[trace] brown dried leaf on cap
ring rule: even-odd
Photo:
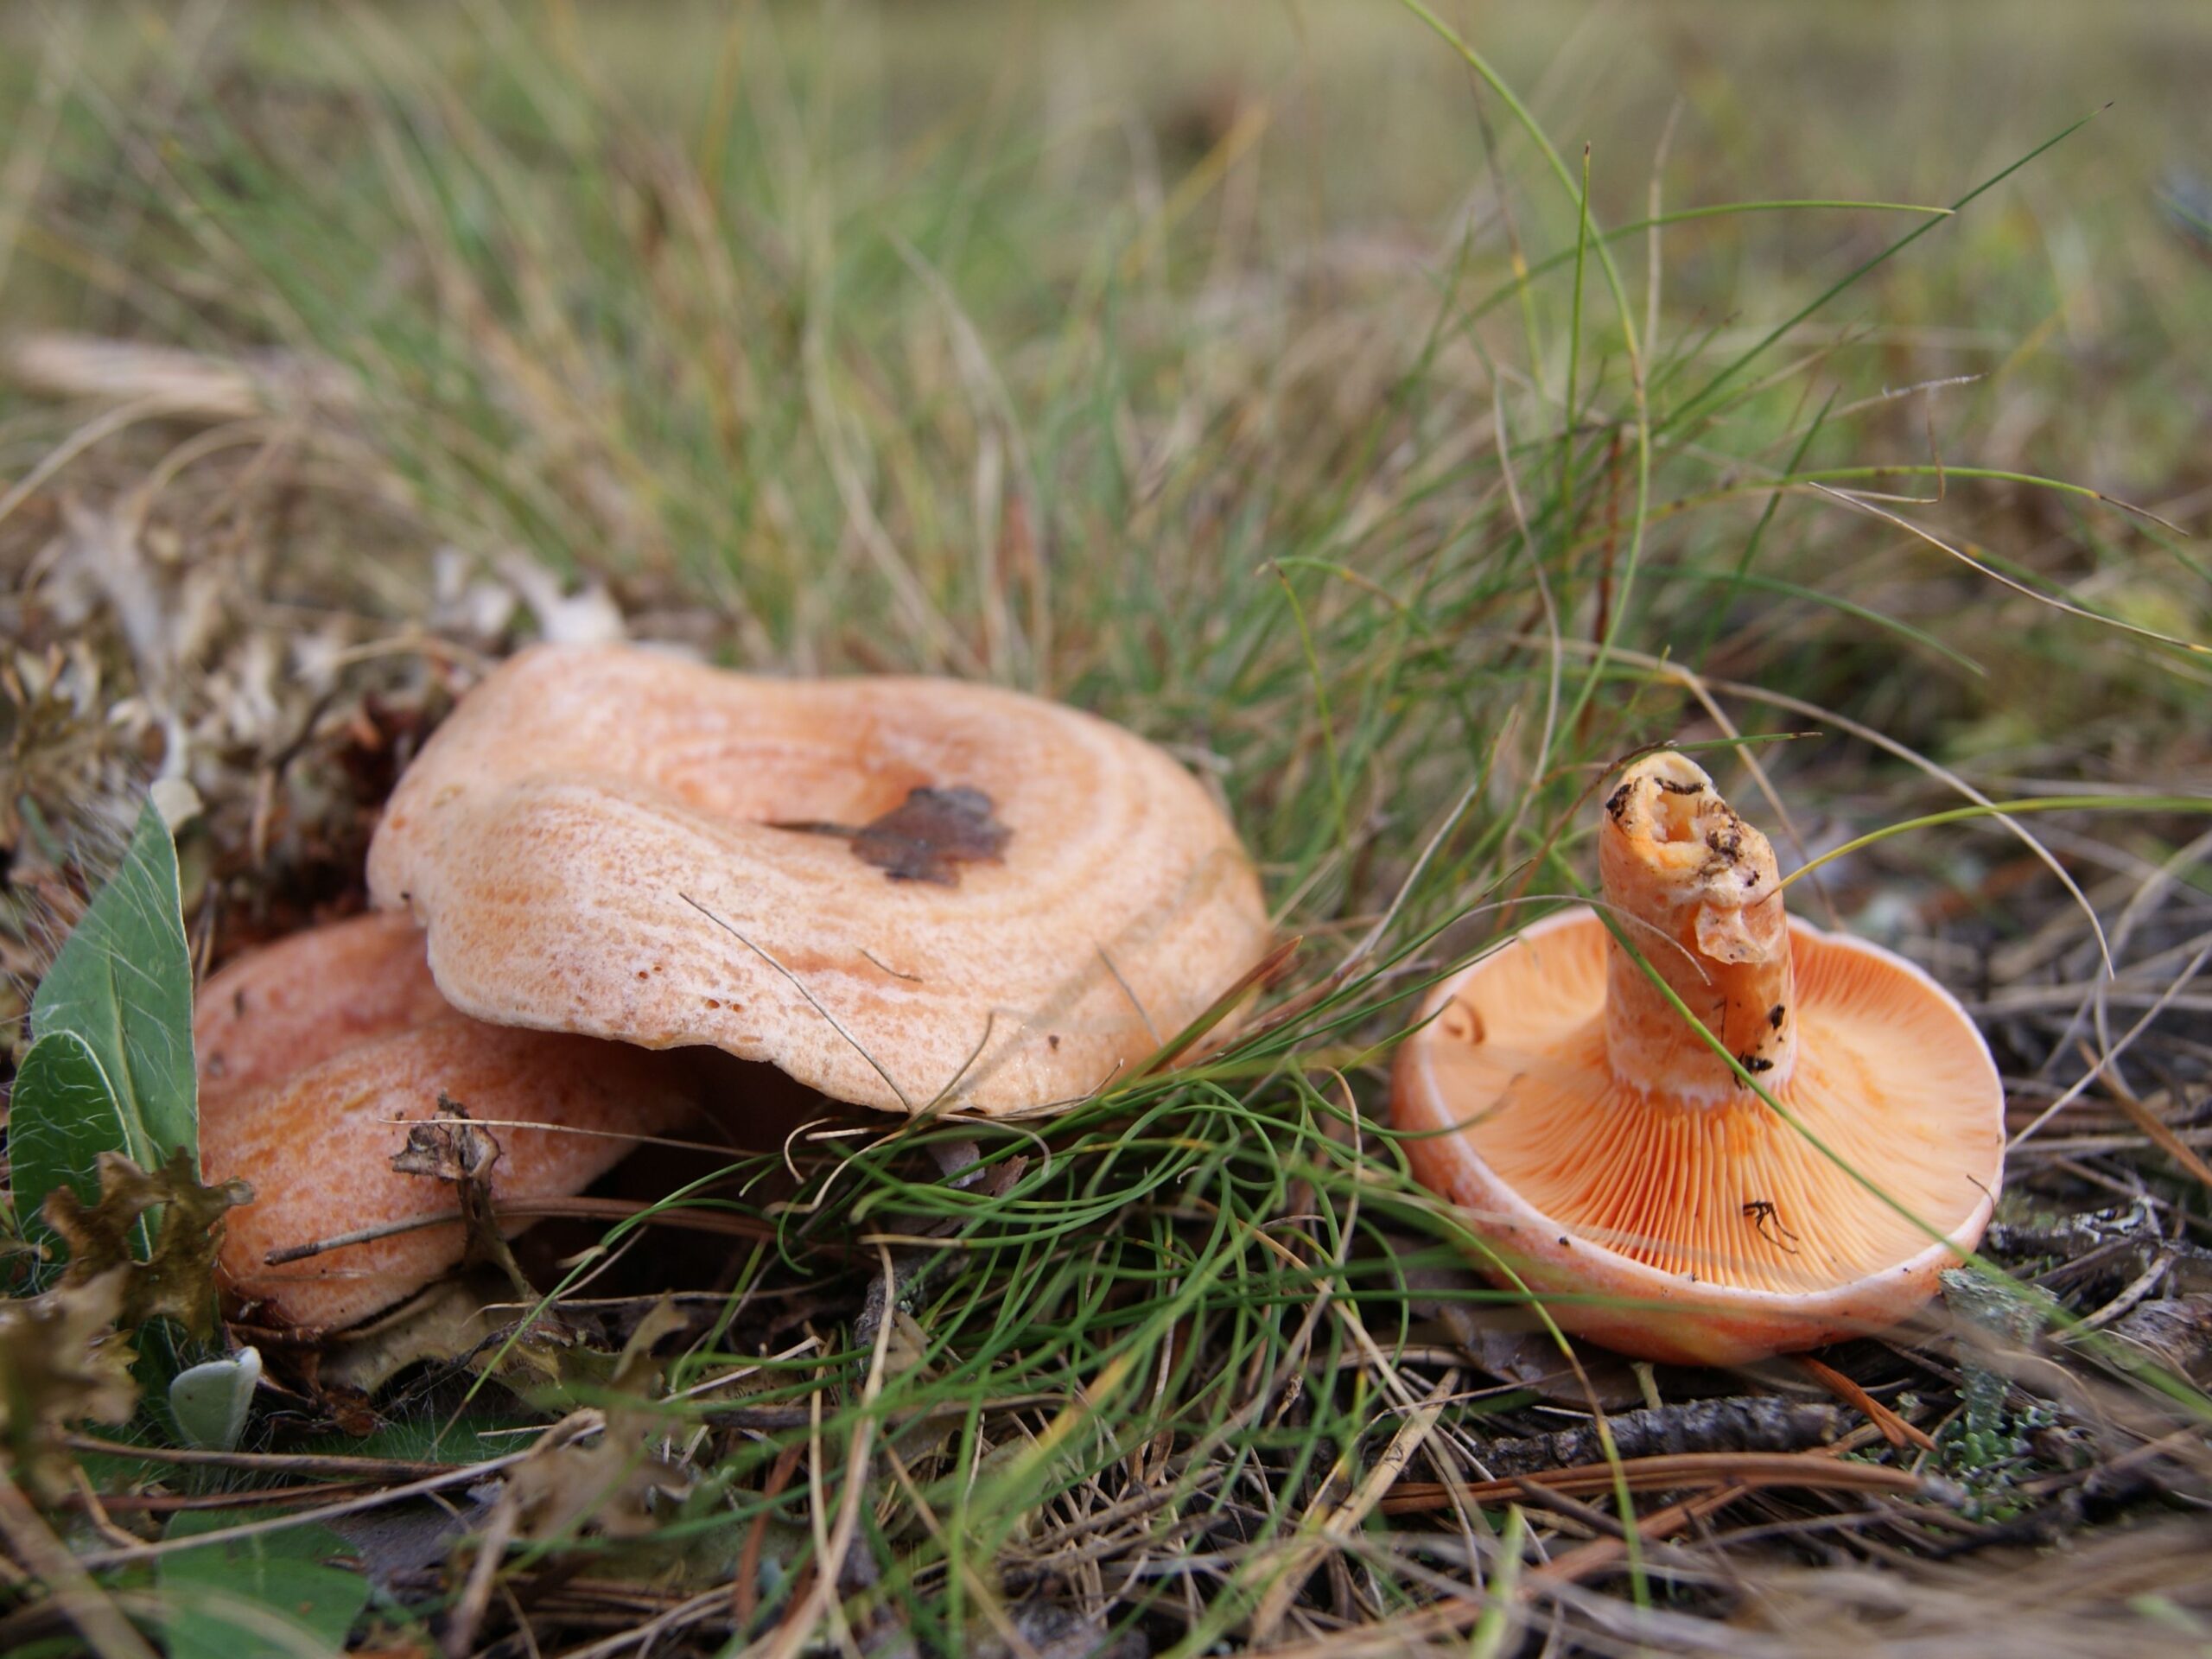
[[[474,690],[431,741],[395,792],[369,855],[373,902],[410,911],[426,928],[437,984],[457,1008],[494,1023],[573,1032],[656,1048],[706,1045],[771,1065],[830,1097],[894,1111],[948,1107],[995,1114],[1041,1109],[1085,1096],[1141,1063],[1264,956],[1271,938],[1255,874],[1226,816],[1179,763],[1129,733],[1076,710],[987,686],[912,677],[786,682],[730,674],[637,648],[537,648],[514,658]]]
[[[923,880],[947,886],[957,884],[960,864],[980,861],[1000,862],[1011,830],[994,819],[989,797],[964,785],[946,788],[915,787],[900,804],[859,829],[825,823],[777,824],[777,828],[846,838],[861,860],[884,870],[893,880]]]

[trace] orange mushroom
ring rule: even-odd
[[[1986,1046],[1964,1010],[1923,971],[1885,950],[1786,918],[1771,845],[1720,799],[1701,768],[1668,751],[1637,762],[1606,802],[1598,833],[1605,906],[1659,976],[1796,1122],[1777,1115],[1701,1037],[1590,908],[1550,916],[1435,988],[1395,1062],[1392,1113],[1417,1177],[1465,1211],[1469,1223],[1567,1329],[1633,1356],[1684,1363],[1733,1363],[1892,1325],[1934,1294],[1938,1274],[1980,1241],[2002,1175],[2004,1091]]]
[[[395,1172],[391,1160],[409,1144],[408,1122],[433,1117],[455,1102],[474,1117],[546,1126],[490,1129],[501,1154],[487,1177],[494,1201],[563,1196],[579,1192],[632,1148],[633,1138],[670,1128],[692,1105],[688,1074],[670,1058],[588,1039],[499,1028],[458,1015],[438,994],[429,973],[422,934],[404,918],[373,915],[297,934],[229,963],[203,985],[194,1014],[202,1165],[209,1183],[239,1178],[253,1186],[253,1201],[229,1214],[218,1267],[228,1288],[283,1323],[328,1328],[349,1325],[396,1301],[460,1262],[466,1242],[459,1222],[346,1245],[288,1264],[270,1265],[269,1255],[390,1224],[455,1213],[454,1188],[436,1179]]]
[[[1074,710],[986,686],[906,677],[790,682],[738,676],[638,648],[543,646],[519,654],[477,686],[423,750],[391,798],[369,854],[372,899],[421,922],[439,989],[461,1011],[498,1024],[587,1033],[652,1048],[705,1046],[770,1065],[830,1098],[896,1111],[951,1106],[988,1114],[1040,1109],[1089,1094],[1152,1054],[1239,982],[1266,950],[1269,931],[1255,872],[1223,812],[1180,764],[1126,731]]]

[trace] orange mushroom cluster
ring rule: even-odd
[[[1636,953],[1589,907],[1548,918],[1435,988],[1395,1063],[1393,1111],[1417,1176],[1455,1203],[1496,1254],[1499,1277],[1534,1291],[1562,1327],[1635,1356],[1688,1363],[1738,1362],[1892,1325],[1935,1293],[1938,1274],[1980,1240],[2002,1174],[2004,1091],[1986,1046],[1964,1010],[1922,971],[1889,951],[1786,918],[1773,849],[1685,756],[1665,751],[1638,762],[1607,800],[1598,831],[1605,910]],[[1722,1045],[1720,1052],[1682,1014],[1683,1007]],[[1744,1082],[1756,1077],[1782,1114]]]
[[[697,1107],[701,1074],[660,1051],[708,1047],[769,1065],[827,1099],[890,1110],[1037,1111],[1084,1097],[1141,1063],[1241,982],[1269,943],[1256,875],[1225,815],[1166,753],[1102,720],[1010,692],[927,679],[784,682],[732,675],[641,649],[546,647],[515,657],[467,696],[400,781],[369,852],[371,898],[393,914],[319,929],[232,963],[202,987],[195,1024],[207,1174],[248,1180],[257,1197],[233,1216],[220,1258],[232,1288],[281,1321],[334,1327],[387,1306],[460,1259],[459,1224],[408,1231],[272,1263],[304,1246],[452,1211],[450,1187],[391,1167],[412,1124],[455,1102],[474,1116],[532,1126],[494,1129],[493,1199],[568,1195]]]

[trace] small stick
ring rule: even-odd
[[[67,1435],[65,1444],[73,1450],[168,1464],[264,1471],[338,1478],[391,1481],[430,1478],[474,1466],[467,1464],[393,1460],[375,1458],[237,1452],[131,1445],[84,1434]]]
[[[274,1507],[352,1497],[373,1489],[367,1482],[348,1481],[198,1494],[127,1493],[101,1496],[103,1507],[114,1513],[164,1515],[175,1513]]]
[[[1935,1440],[1878,1400],[1852,1379],[1814,1357],[1800,1355],[1796,1362],[1801,1370],[1845,1403],[1865,1415],[1894,1449],[1902,1450],[1909,1444],[1925,1451],[1936,1451]]]
[[[760,1241],[773,1241],[777,1235],[773,1226],[753,1217],[688,1209],[655,1209],[643,1202],[601,1198],[574,1197],[511,1200],[495,1205],[492,1213],[499,1219],[563,1217],[613,1220],[638,1217],[646,1224]],[[346,1247],[435,1226],[464,1224],[466,1217],[457,1211],[406,1218],[266,1253],[263,1260],[267,1266],[284,1265]]]
[[[1823,1452],[1807,1453],[1690,1453],[1621,1460],[1617,1472],[1631,1489],[1653,1490],[1700,1485],[1801,1486],[1808,1488],[1919,1495],[1929,1490],[1920,1476],[1879,1465],[1843,1463]],[[1546,1472],[1539,1479],[1546,1487],[1574,1495],[1610,1492],[1616,1476],[1616,1465],[1596,1463]],[[1380,1503],[1384,1514],[1423,1512],[1444,1507],[1448,1498],[1442,1484],[1405,1483]],[[1477,1501],[1519,1499],[1526,1494],[1522,1483],[1531,1476],[1468,1484],[1465,1495]]]

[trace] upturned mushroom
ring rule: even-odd
[[[1986,1045],[1962,1007],[1925,973],[1887,950],[1786,918],[1772,847],[1718,796],[1707,773],[1679,753],[1662,752],[1636,763],[1606,801],[1598,830],[1604,906],[1650,967],[1743,1068],[1716,1052],[1590,907],[1549,916],[1435,988],[1395,1060],[1392,1110],[1416,1176],[1464,1210],[1467,1222],[1565,1328],[1630,1355],[1681,1363],[1733,1363],[1893,1325],[1934,1294],[1939,1274],[1979,1243],[2002,1177],[2004,1090]],[[1753,1076],[1787,1116],[1745,1084]]]
[[[241,1178],[253,1187],[253,1201],[230,1213],[218,1263],[226,1287],[277,1323],[342,1327],[392,1304],[461,1262],[466,1241],[459,1221],[344,1245],[295,1262],[270,1264],[269,1255],[361,1231],[455,1212],[452,1185],[392,1167],[416,1123],[446,1115],[455,1103],[475,1118],[508,1121],[488,1132],[499,1154],[484,1175],[494,1202],[567,1196],[580,1191],[648,1136],[674,1127],[692,1105],[690,1081],[674,1058],[588,1039],[495,1027],[455,1013],[431,982],[421,932],[403,918],[372,915],[297,934],[232,962],[203,985],[194,1016],[203,1169],[209,1183]]]
[[[832,1099],[894,1111],[1027,1112],[1084,1096],[1128,1072],[1233,988],[1265,951],[1269,932],[1255,873],[1226,817],[1185,769],[1158,748],[1100,719],[1009,691],[938,680],[887,677],[796,683],[737,675],[637,648],[543,646],[519,654],[477,686],[433,737],[396,790],[371,849],[368,880],[376,904],[408,912],[428,931],[429,967],[443,995],[466,1014],[499,1025],[582,1033],[654,1049],[704,1046],[770,1065]]]

